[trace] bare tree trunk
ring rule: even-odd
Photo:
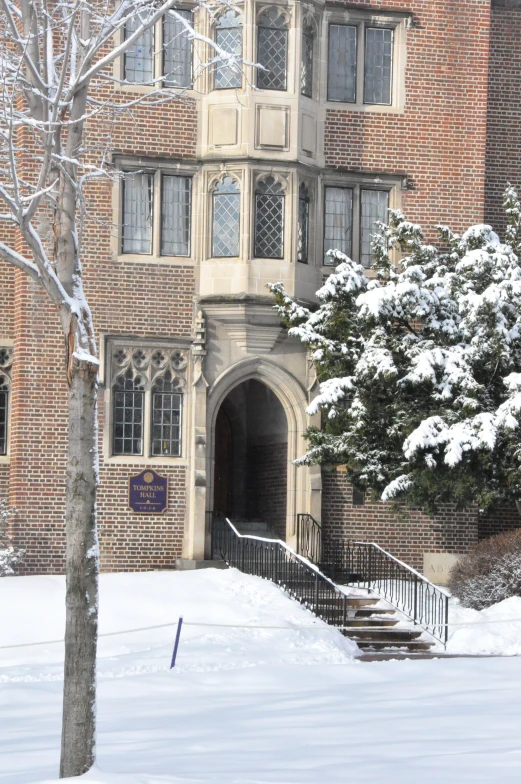
[[[99,561],[96,519],[97,457],[97,365],[71,357],[69,377],[70,383],[68,396],[69,412],[66,524],[67,543],[66,550],[66,615],[63,714],[60,778],[82,775],[92,766],[95,756],[95,715]]]

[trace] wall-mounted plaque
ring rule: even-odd
[[[168,478],[160,476],[158,473],[150,469],[146,469],[139,474],[129,478],[129,506],[135,512],[149,514],[160,513],[164,512],[167,507],[168,501]]]

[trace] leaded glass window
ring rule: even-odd
[[[212,257],[234,257],[239,255],[240,200],[240,191],[238,183],[230,177],[226,177],[220,182],[216,184],[213,197]]]
[[[242,21],[240,16],[236,14],[233,10],[230,10],[219,17],[215,35],[216,44],[226,52],[236,55],[240,64],[242,56]],[[215,89],[241,88],[242,83],[242,75],[240,65],[234,66],[230,66],[223,64],[218,64],[216,69],[215,78]]]
[[[269,175],[258,184],[255,200],[255,226],[254,255],[258,258],[283,258],[284,254],[283,244],[284,224],[284,203],[285,199],[282,185]]]
[[[324,265],[336,265],[337,261],[326,253],[330,250],[338,250],[351,258],[352,250],[353,206],[353,188],[326,187],[325,192],[324,223]]]
[[[364,104],[391,104],[393,29],[365,27],[364,75]]]
[[[113,454],[118,455],[143,455],[143,435],[144,381],[141,376],[133,377],[131,369],[127,373],[118,377],[113,388]]]
[[[152,83],[154,76],[154,32],[153,27],[149,27],[143,34],[139,36],[124,54],[124,79],[129,82],[135,84]],[[126,23],[125,28],[125,39],[129,38],[136,29],[140,26],[141,22],[137,14],[133,19]]]
[[[188,32],[180,19],[171,14],[166,14],[163,20],[163,64],[164,86],[169,87],[186,88],[190,86],[192,81],[192,44],[188,37]],[[187,10],[177,10],[176,14],[192,24],[192,12]]]
[[[7,452],[7,437],[8,417],[9,395],[9,386],[7,377],[0,372],[0,455],[5,455]]]
[[[122,233],[122,253],[147,254],[152,254],[152,214],[153,192],[153,174],[145,172],[127,172],[124,177],[123,186]]]
[[[161,220],[161,255],[178,256],[190,256],[190,212],[191,178],[163,174],[162,179]]]
[[[182,395],[176,380],[172,378],[171,372],[167,371],[165,375],[156,379],[152,388],[152,447],[151,452],[152,456],[179,456],[181,452],[181,425]]]
[[[387,223],[388,217],[389,191],[361,189],[360,206],[360,262],[365,267],[369,267],[372,262],[372,255],[371,246],[373,235],[379,231],[376,222]]]
[[[313,89],[313,64],[314,42],[314,31],[310,24],[306,24],[303,29],[302,42],[301,78],[301,94],[311,98]]]
[[[283,91],[287,89],[287,55],[288,37],[287,22],[285,16],[277,6],[272,6],[261,14],[258,21],[257,56],[258,63],[264,68],[257,69],[257,86],[262,89],[279,90]]]
[[[308,263],[309,232],[309,195],[308,190],[305,184],[301,183],[299,190],[299,207],[297,237],[297,261],[304,263]]]
[[[356,72],[357,50],[357,27],[346,25],[330,25],[329,32],[328,75],[328,100],[352,103],[356,103]]]

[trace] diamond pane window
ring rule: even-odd
[[[133,173],[127,172],[124,177],[123,188],[123,202],[122,249],[123,253],[150,254],[152,247],[152,209],[153,187],[153,173]]]
[[[7,436],[8,416],[9,394],[9,386],[7,377],[0,373],[0,455],[5,455],[7,452]]]
[[[152,27],[138,37],[124,54],[124,79],[129,82],[135,84],[151,83],[154,75],[154,32]],[[125,38],[127,39],[139,26],[141,22],[138,16],[125,24]]]
[[[188,33],[181,20],[170,14],[166,14],[163,20],[163,63],[164,85],[168,87],[185,88],[191,86],[192,76],[192,45],[188,37]],[[192,24],[192,13],[187,10],[177,10],[176,13]]]
[[[230,10],[219,17],[215,38],[216,42],[223,50],[232,54],[236,55],[240,63],[242,56],[242,19],[232,10]],[[241,88],[242,84],[242,75],[240,65],[231,67],[220,63],[217,67],[215,75],[215,89]]]
[[[115,383],[113,391],[113,454],[118,455],[143,455],[143,420],[144,398],[144,380],[139,376],[133,378],[131,370],[123,376],[118,377]]]
[[[354,103],[356,99],[356,70],[357,48],[357,27],[345,25],[330,25],[329,32],[328,75],[328,100]]]
[[[377,221],[387,224],[388,214],[389,195],[388,191],[374,190],[361,190],[360,205],[360,262],[365,267],[369,267],[372,262],[373,255],[371,250],[372,236],[378,232],[378,227],[375,225]]]
[[[337,261],[326,254],[328,250],[338,250],[350,257],[352,253],[353,202],[353,190],[349,188],[326,187],[325,192],[324,227],[324,265],[336,265]]]
[[[255,199],[255,228],[254,255],[258,258],[283,258],[284,253],[283,246],[284,212],[284,194],[282,185],[269,176],[259,183]]]
[[[161,255],[178,256],[190,256],[190,212],[191,178],[168,175],[162,175],[161,229]]]
[[[279,90],[283,91],[287,89],[287,50],[288,38],[287,23],[285,17],[275,5],[260,14],[258,25],[257,60],[265,69],[257,69],[257,87],[264,89]]]
[[[309,228],[309,195],[308,190],[305,184],[301,183],[299,190],[299,211],[297,235],[297,261],[304,263],[308,263]]]
[[[364,104],[391,104],[393,29],[367,27],[365,31],[364,78]]]
[[[181,452],[181,423],[182,395],[176,381],[172,379],[171,373],[167,372],[164,376],[156,379],[152,391],[152,447],[151,452],[152,456],[179,456]]]
[[[313,80],[313,64],[314,34],[311,26],[306,25],[303,30],[302,43],[301,79],[301,94],[308,97],[312,98]]]
[[[239,255],[240,198],[240,192],[239,185],[231,177],[225,177],[222,182],[217,183],[213,196],[213,216],[212,257],[234,257]]]

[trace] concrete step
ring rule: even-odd
[[[278,539],[278,536],[270,525],[263,521],[237,521],[231,520],[236,529],[243,535],[258,536],[263,538]]]
[[[389,644],[394,644],[394,642],[403,642],[407,643],[422,637],[423,630],[414,631],[406,628],[390,628],[386,627],[380,628],[363,628],[359,627],[351,628],[351,627],[343,632],[348,632],[350,637],[356,641],[361,640],[361,641],[382,640],[389,640]]]
[[[392,642],[385,640],[357,641],[357,644],[360,649],[367,652],[372,651],[383,651],[396,648],[413,652],[420,651],[429,651],[433,644],[427,641],[396,641]]]

